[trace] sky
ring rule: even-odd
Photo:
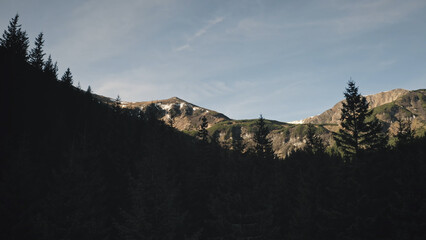
[[[58,62],[60,77],[68,66],[73,74],[75,84],[79,83],[84,90],[90,85],[95,93],[114,98],[119,94],[123,101],[144,101],[165,99],[176,96],[194,104],[223,113],[232,119],[247,119],[258,118],[260,113],[266,118],[285,122],[303,119],[323,112],[342,99],[348,80],[353,79],[359,87],[360,93],[367,95],[398,88],[411,90],[426,88],[426,0],[370,0],[265,1],[225,0],[101,0],[0,0],[0,26],[2,31],[7,28],[9,21],[17,12],[20,16],[20,22],[29,35],[32,47],[37,34],[43,31],[45,38],[44,51]]]

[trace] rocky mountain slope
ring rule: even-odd
[[[145,110],[149,107],[154,107],[157,113],[157,117],[167,123],[170,123],[171,119],[173,122],[173,127],[174,127],[182,131],[191,131],[196,130],[200,126],[202,117],[206,117],[208,124],[208,128],[222,121],[231,120],[223,114],[219,113],[215,111],[200,107],[194,104],[188,102],[177,97],[173,97],[169,99],[151,101],[137,102],[122,102],[121,106],[125,108],[140,108],[141,110]]]
[[[149,108],[155,109],[158,118],[169,124],[173,118],[173,127],[192,135],[195,135],[201,123],[201,117],[206,116],[208,123],[208,130],[213,139],[225,146],[232,148],[232,139],[241,137],[248,148],[254,145],[253,138],[255,127],[256,119],[248,120],[233,120],[223,114],[204,108],[198,106],[178,98],[174,97],[169,99],[152,101],[138,102],[121,102],[121,106],[127,108],[139,108],[145,111]],[[395,120],[398,118],[407,118],[412,120],[412,126],[420,135],[426,133],[426,89],[411,91],[400,89],[393,90],[372,95],[366,96],[374,115],[384,123],[389,132],[393,133],[396,128]],[[290,151],[304,146],[304,139],[306,135],[308,122],[314,124],[318,135],[329,145],[333,144],[332,133],[338,130],[339,126],[340,112],[342,105],[342,100],[330,109],[319,115],[302,120],[297,124],[287,123],[270,120],[266,120],[267,125],[271,131],[270,136],[273,142],[273,149],[278,156],[283,157]],[[98,97],[102,101],[112,103],[114,100],[100,96]]]
[[[302,123],[310,123],[315,124],[332,123],[336,124],[339,123],[341,114],[340,113],[340,109],[342,108],[342,104],[343,100],[333,106],[333,107],[318,115],[304,119],[300,121],[295,122]],[[394,89],[394,90],[366,96],[366,98],[369,103],[370,110],[382,105],[390,103],[396,100],[400,97],[410,92],[410,91],[402,89]]]
[[[391,134],[395,132],[397,125],[395,122],[398,119],[410,119],[412,122],[412,128],[416,129],[419,134],[423,134],[426,130],[426,89],[422,89],[410,91],[402,89],[394,89],[394,90],[366,96],[366,98],[373,113],[372,116],[376,117],[383,122]],[[310,117],[296,122],[305,124],[309,123],[316,124],[338,124],[340,120],[340,111],[343,101],[340,101],[331,108],[316,116]],[[338,127],[329,127],[328,129],[332,131],[336,131]]]

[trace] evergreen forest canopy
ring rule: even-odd
[[[58,79],[57,66],[49,55],[47,61],[43,50],[44,36],[41,32],[36,38],[34,48],[29,51],[28,35],[22,30],[16,14],[0,40],[0,91],[2,115],[0,127],[0,239],[260,239],[426,239],[426,137],[414,138],[410,127],[402,121],[397,136],[398,144],[392,148],[384,144],[385,137],[380,130],[380,122],[366,120],[369,114],[365,100],[358,92],[354,82],[350,81],[345,93],[346,101],[342,110],[342,129],[335,137],[344,155],[325,153],[323,144],[311,126],[307,137],[307,147],[293,153],[284,160],[277,158],[271,150],[267,127],[262,116],[257,122],[254,149],[241,154],[242,142],[234,138],[232,150],[223,149],[207,135],[205,119],[195,139],[157,120],[154,112],[120,108],[119,97],[114,104],[105,104],[93,97],[90,87],[86,92],[73,85],[74,79],[69,69]]]

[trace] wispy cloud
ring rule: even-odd
[[[178,52],[191,49],[191,43],[202,36],[206,34],[210,28],[211,28],[217,24],[222,22],[226,18],[222,17],[218,17],[208,21],[208,23],[207,24],[197,31],[193,35],[188,38],[185,44],[174,49],[174,50]]]
[[[188,44],[184,44],[186,45],[183,45],[175,49],[176,52],[177,50],[177,52],[185,50],[190,49],[190,45]]]

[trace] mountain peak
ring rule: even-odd
[[[295,124],[310,123],[316,124],[329,123],[338,123],[340,119],[340,109],[342,108],[342,104],[344,100],[342,100],[333,106],[333,107],[318,115],[307,118],[302,120],[290,122]],[[369,108],[371,109],[385,104],[390,103],[396,100],[400,97],[410,92],[411,91],[399,88],[374,94],[365,96],[367,101],[369,102]]]
[[[209,125],[209,127],[217,123],[225,120],[229,120],[229,118],[223,114],[217,112],[212,110],[201,107],[186,101],[178,97],[175,96],[167,99],[147,101],[137,102],[122,102],[122,107],[129,108],[134,108],[145,109],[149,105],[154,104],[157,109],[159,113],[160,118],[165,122],[170,122],[171,118],[171,110],[174,109],[175,115],[173,119],[174,123],[174,127],[180,130],[185,130],[189,131],[198,129],[201,123],[201,119],[203,116],[207,118]]]

